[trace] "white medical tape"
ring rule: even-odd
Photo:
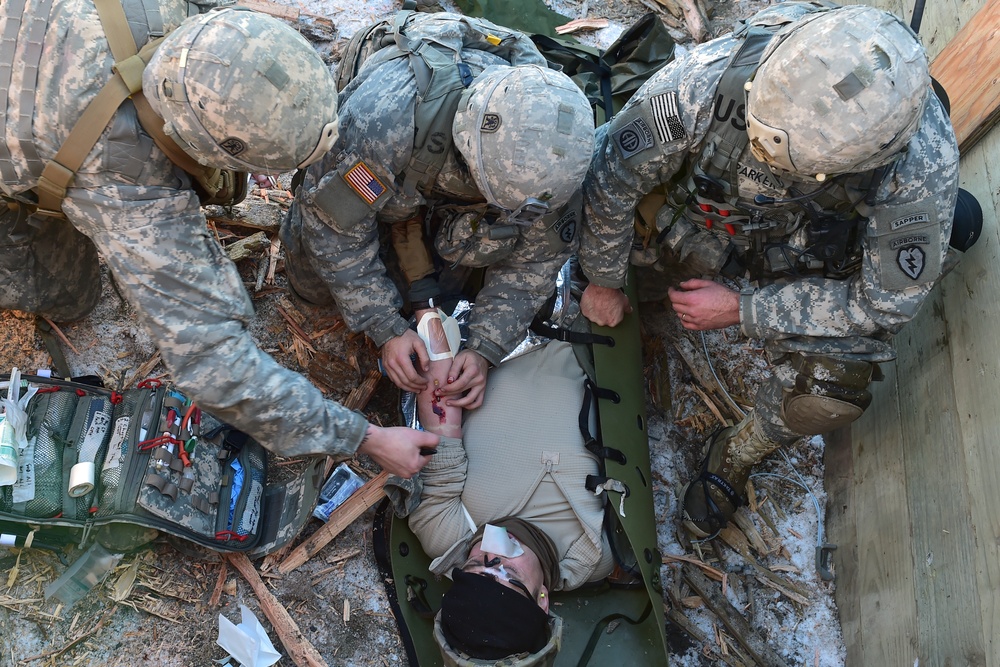
[[[441,310],[427,312],[423,315],[417,325],[417,334],[424,343],[431,361],[435,361],[455,358],[461,344],[461,336],[458,323],[454,318],[448,316]],[[446,352],[432,352],[429,328],[431,320],[440,320],[449,348]]]

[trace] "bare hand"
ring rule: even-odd
[[[739,302],[739,293],[713,281],[693,279],[680,283],[680,289],[670,288],[668,294],[673,308],[680,318],[683,326],[689,330],[709,330],[720,329],[740,323]]]
[[[384,370],[392,382],[401,389],[412,392],[417,393],[426,387],[426,382],[415,367],[411,355],[415,354],[417,358],[416,362],[424,373],[429,370],[429,359],[426,346],[416,333],[408,329],[401,335],[391,339],[382,347],[382,361]]]
[[[268,174],[259,173],[259,174],[250,174],[251,181],[257,185],[261,189],[272,189],[278,187],[278,179]]]
[[[365,439],[357,451],[371,457],[385,470],[400,477],[409,478],[418,473],[429,460],[435,451],[440,439],[438,435],[405,427],[396,427],[384,428],[369,424]]]
[[[618,325],[622,320],[625,314],[633,312],[627,296],[619,289],[602,287],[591,283],[585,289],[580,301],[581,311],[586,318],[597,325],[613,327]]]
[[[462,350],[455,358],[448,373],[447,384],[438,389],[441,396],[448,397],[447,405],[470,409],[474,409],[480,406],[483,400],[489,364],[482,356],[471,350]]]

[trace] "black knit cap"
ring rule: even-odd
[[[465,572],[457,568],[452,571],[453,584],[442,600],[441,615],[441,629],[451,647],[474,658],[488,660],[497,660],[513,654],[537,652],[545,646],[549,638],[548,616],[535,602],[516,590],[507,587],[488,576]]]

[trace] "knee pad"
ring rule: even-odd
[[[821,434],[847,425],[858,419],[870,404],[872,398],[868,388],[877,366],[871,362],[824,356],[794,354],[791,363],[796,372],[794,386],[785,390],[782,406],[782,415],[787,426],[797,432],[807,435]]]

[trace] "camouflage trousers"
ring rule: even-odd
[[[83,318],[97,305],[101,294],[100,269],[97,249],[91,240],[66,221],[47,218],[30,218],[23,207],[0,205],[0,308],[20,310],[37,314],[59,322],[69,322]]]

